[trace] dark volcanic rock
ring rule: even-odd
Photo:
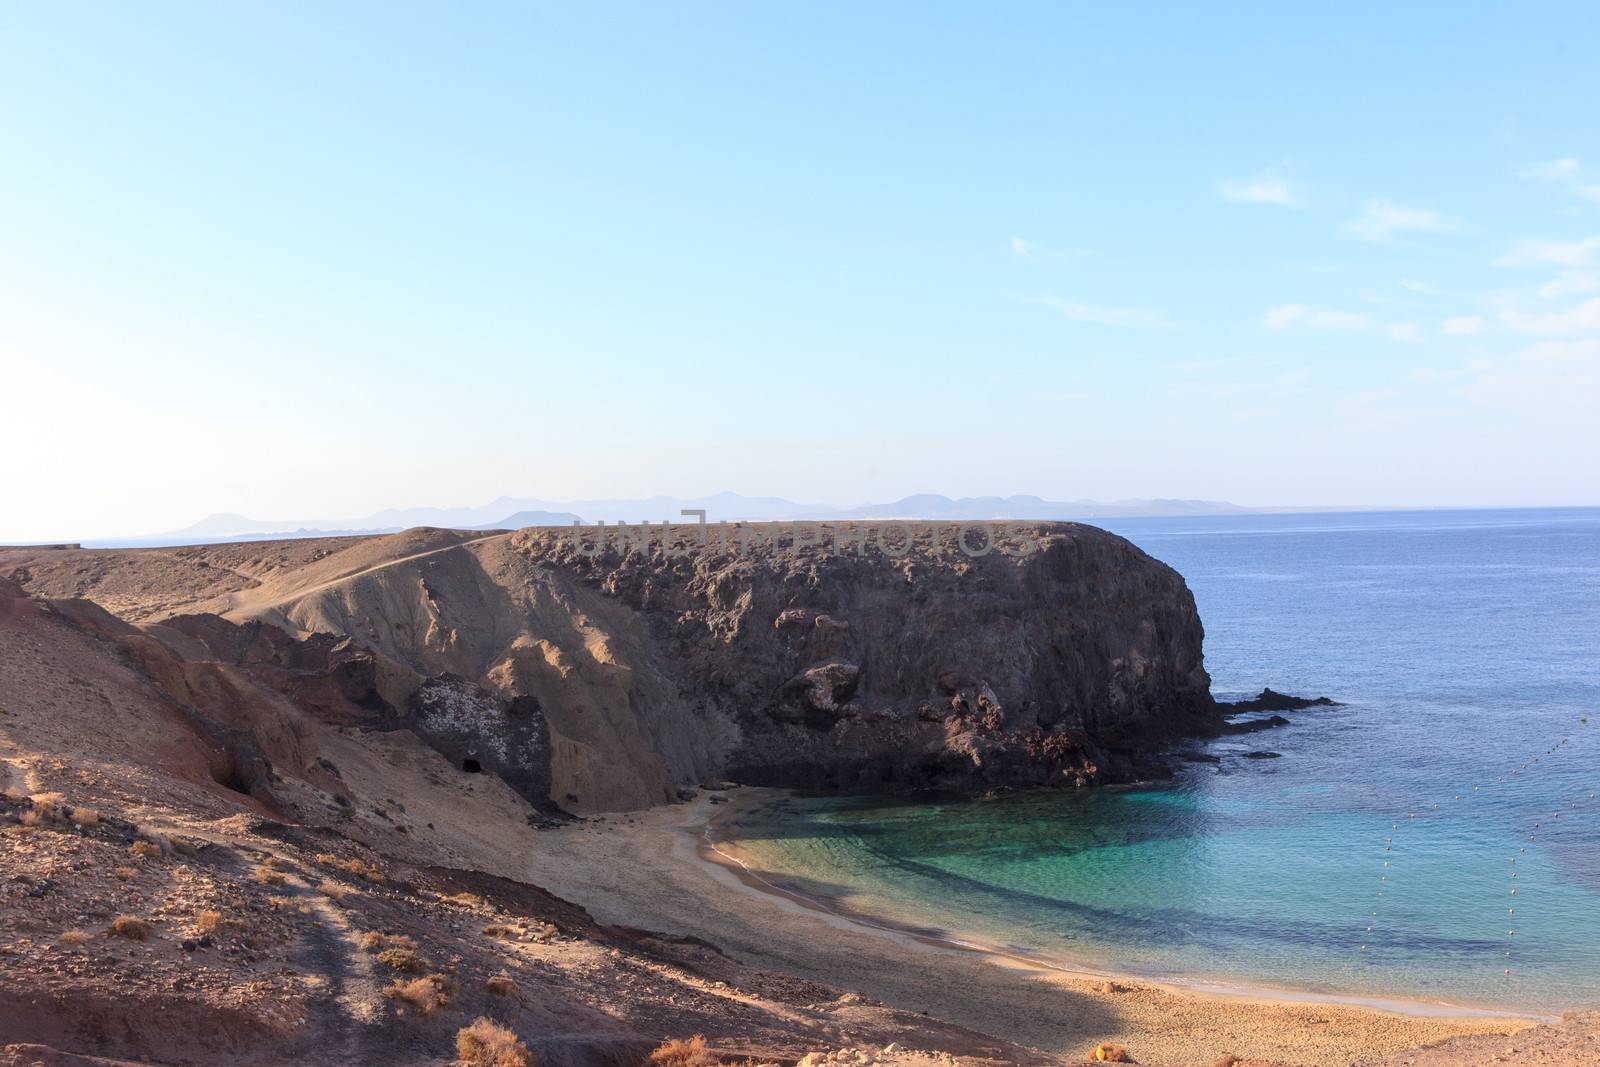
[[[549,744],[543,712],[533,697],[504,698],[451,674],[426,680],[412,696],[406,726],[465,772],[491,772],[538,805],[547,802],[551,785]]]
[[[1257,719],[1250,719],[1238,722],[1229,722],[1222,725],[1219,733],[1230,735],[1253,733],[1291,724],[1289,720],[1280,715],[1273,715],[1267,718]]]
[[[1326,696],[1314,698],[1304,698],[1280,693],[1269,688],[1264,688],[1259,696],[1248,700],[1230,703],[1218,701],[1218,707],[1225,712],[1229,713],[1263,711],[1277,712],[1303,709],[1320,706],[1338,706],[1336,702]]]
[[[671,682],[661,699],[682,701],[706,732],[690,744],[722,746],[705,772],[751,783],[833,790],[936,789],[968,791],[1125,778],[1149,769],[1155,748],[1183,734],[1214,734],[1221,728],[1201,658],[1202,628],[1184,579],[1125,540],[1093,527],[1063,523],[1011,524],[1006,548],[973,558],[957,549],[955,528],[907,523],[913,538],[904,556],[897,533],[881,548],[875,527],[845,532],[867,546],[840,549],[834,524],[819,524],[816,543],[795,546],[786,531],[774,547],[768,528],[743,528],[707,546],[695,527],[672,527],[670,546],[577,546],[569,534],[529,529],[512,536],[526,559],[574,577],[630,608],[647,639],[638,657]]]

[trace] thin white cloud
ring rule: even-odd
[[[1484,319],[1480,316],[1457,316],[1444,319],[1440,327],[1441,333],[1448,336],[1468,336],[1481,332]]]
[[[1265,313],[1263,321],[1268,328],[1280,330],[1294,325],[1316,330],[1370,331],[1377,325],[1371,317],[1361,313],[1341,312],[1318,309],[1301,304],[1287,304],[1271,308]]]
[[[1346,232],[1362,240],[1377,242],[1387,241],[1397,234],[1409,232],[1428,233],[1444,233],[1458,229],[1457,224],[1431,210],[1406,206],[1387,201],[1373,200],[1364,204],[1361,215],[1344,223]]]
[[[1088,304],[1073,299],[1050,296],[1033,297],[1031,301],[1054,309],[1072,320],[1107,326],[1155,328],[1170,326],[1169,322],[1163,313],[1153,309],[1107,307]]]
[[[1263,316],[1263,325],[1272,330],[1302,329],[1315,331],[1360,333],[1386,336],[1394,340],[1412,342],[1421,340],[1420,326],[1413,322],[1383,322],[1363,313],[1321,309],[1302,304],[1292,303],[1270,308]]]
[[[1511,306],[1501,310],[1500,319],[1507,327],[1518,332],[1535,335],[1568,336],[1591,334],[1600,334],[1600,297],[1595,297],[1561,311],[1541,314],[1531,314]]]
[[[1046,246],[1019,236],[1012,236],[1010,240],[1010,247],[1017,256],[1031,262],[1041,262],[1054,259],[1080,258],[1089,255],[1089,251],[1082,249],[1057,249]]]
[[[1285,181],[1274,177],[1262,176],[1243,180],[1225,180],[1218,183],[1218,193],[1226,200],[1237,203],[1252,204],[1267,204],[1293,208],[1302,206],[1300,200]]]
[[[1541,286],[1537,291],[1540,296],[1546,299],[1557,299],[1562,297],[1600,290],[1600,275],[1589,273],[1565,272]]]
[[[1586,267],[1593,263],[1600,252],[1600,235],[1595,235],[1587,238],[1573,241],[1560,241],[1540,239],[1525,240],[1499,261],[1502,265],[1523,266],[1551,264],[1575,268]]]
[[[1600,182],[1592,181],[1592,176],[1575,158],[1568,157],[1523,167],[1517,172],[1519,177],[1554,186],[1581,198],[1600,203]]]
[[[1540,181],[1564,181],[1577,177],[1581,167],[1576,159],[1570,157],[1529,165],[1517,171],[1519,177]]]

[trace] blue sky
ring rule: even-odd
[[[1600,504],[1600,122],[1600,19],[1587,7],[1390,6],[1292,12],[1262,4],[1218,12],[1078,5],[474,6],[347,4],[321,9],[258,5],[38,5],[10,10],[0,42],[0,334],[10,492],[0,539],[106,535],[176,527],[215,510],[262,516],[355,516],[388,506],[475,503],[502,494],[551,498],[743,491],[846,504],[916,492],[1035,493],[1053,498],[1204,497],[1256,504]]]

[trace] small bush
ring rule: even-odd
[[[100,823],[100,814],[96,809],[88,807],[74,807],[71,820],[80,827],[94,827]]]
[[[331,879],[324,878],[320,880],[318,887],[319,891],[334,901],[342,903],[353,891],[348,887]]]
[[[518,990],[517,982],[511,977],[503,974],[489,977],[486,982],[487,991],[491,994],[499,996],[514,996]]]
[[[458,1060],[469,1067],[533,1067],[535,1060],[530,1052],[511,1030],[485,1017],[480,1017],[457,1033],[456,1048]]]
[[[147,940],[151,932],[151,925],[147,922],[132,916],[118,916],[113,921],[109,929],[109,934],[140,942]]]
[[[256,869],[251,876],[258,882],[271,886],[283,886],[286,882],[286,876],[280,871],[263,866]]]
[[[140,859],[147,859],[159,857],[163,851],[160,845],[152,841],[144,840],[138,840],[129,845],[129,852]]]
[[[387,934],[377,931],[366,931],[359,939],[359,944],[362,949],[367,952],[377,953],[386,948],[406,950],[414,952],[417,946],[414,940],[407,935],[399,934]]]
[[[1121,1046],[1107,1042],[1102,1042],[1093,1047],[1089,1058],[1096,1062],[1105,1062],[1126,1063],[1132,1061],[1126,1049]]]
[[[489,937],[504,938],[515,939],[518,935],[518,931],[510,926],[498,924],[493,924],[486,926],[483,930],[483,934]]]
[[[452,903],[463,907],[474,908],[482,904],[481,897],[469,892],[463,892],[454,895],[441,897],[442,902]]]
[[[649,1062],[664,1067],[711,1067],[719,1062],[708,1050],[703,1036],[697,1034],[687,1039],[671,1039],[664,1042],[649,1055]]]
[[[114,868],[113,872],[120,880],[127,881],[137,878],[139,872],[138,868],[127,866],[119,866]]]
[[[89,943],[92,939],[92,935],[87,932],[79,930],[69,930],[62,933],[59,938],[60,943],[71,945],[81,945]]]
[[[378,960],[382,963],[394,970],[406,973],[420,973],[426,968],[422,959],[412,949],[406,948],[394,947],[384,949],[378,953]]]
[[[318,853],[314,858],[317,863],[326,866],[336,866],[339,862],[338,858],[335,854],[329,853]]]
[[[225,925],[221,912],[213,910],[206,910],[196,913],[194,920],[194,928],[200,935],[209,936],[219,933]]]
[[[1213,1067],[1233,1067],[1242,1062],[1239,1057],[1230,1053],[1224,1055],[1216,1061]]]
[[[64,794],[57,792],[36,793],[30,798],[32,802],[31,812],[41,820],[50,821],[64,815]]]
[[[383,992],[387,998],[409,1005],[420,1015],[427,1015],[450,1004],[450,985],[448,977],[442,974],[433,974],[422,977],[394,982]]]
[[[346,861],[333,863],[335,867],[363,880],[381,884],[385,881],[385,877],[381,869],[374,864],[367,863],[356,856]]]

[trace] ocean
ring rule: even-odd
[[[766,879],[856,912],[1090,969],[1157,979],[1547,1012],[1600,1004],[1600,540],[1600,508],[1276,515],[1108,521],[1103,524],[1180,571],[1193,589],[1206,630],[1206,662],[1219,700],[1251,696],[1265,685],[1300,695],[1329,695],[1342,706],[1287,713],[1292,725],[1199,746],[1221,762],[1185,764],[1176,779],[1156,785],[1017,794],[994,799],[910,803],[879,798],[786,796],[749,811],[720,831]]]

